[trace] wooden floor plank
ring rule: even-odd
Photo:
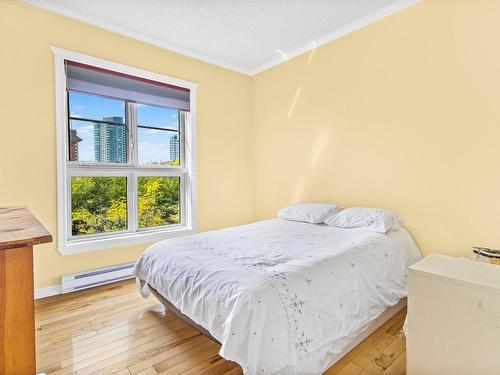
[[[371,374],[376,375],[383,375],[387,368],[391,366],[394,361],[404,352],[405,348],[405,341],[404,336],[400,335],[381,353],[366,366],[365,370]]]
[[[192,351],[194,347],[198,346],[205,342],[206,342],[206,338],[201,335],[193,339],[189,339],[177,345],[169,347],[167,346],[163,346],[149,353],[148,358],[140,362],[135,363],[129,367],[130,372],[134,375],[143,371],[171,358],[176,355],[183,352]]]
[[[239,367],[236,363],[226,360],[219,356],[219,359],[201,372],[197,372],[197,369],[191,370],[185,373],[185,375],[191,374],[195,374],[199,373],[201,375],[221,375],[226,374],[232,370]]]
[[[376,341],[372,342],[358,355],[352,359],[352,362],[355,363],[362,368],[365,368],[381,354],[395,339],[394,336],[384,333],[378,337]]]
[[[242,375],[242,369],[235,363],[221,358],[218,354],[220,346],[207,338],[168,311],[154,298],[142,299],[131,280],[82,291],[38,300],[35,305],[36,315],[37,369],[49,375],[88,375],[105,374],[128,375],[196,375]],[[404,375],[406,362],[405,342],[400,333],[406,312],[404,308],[328,370],[324,375]]]
[[[162,367],[154,367],[159,373],[161,375],[177,375],[182,374],[191,369],[198,366],[202,363],[208,360],[216,361],[218,356],[217,354],[219,350],[218,346],[211,345],[205,350],[193,356],[190,356],[186,358],[179,363],[172,366],[168,365],[162,369]]]
[[[403,351],[391,365],[384,371],[383,375],[405,375],[406,373],[406,351]]]
[[[356,364],[352,362],[350,362],[337,374],[340,375],[356,375],[360,374],[363,370],[361,367]]]
[[[139,375],[156,375],[158,374],[156,370],[152,367],[150,367],[136,374]]]

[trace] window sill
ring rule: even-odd
[[[193,228],[184,226],[159,230],[153,230],[141,232],[129,233],[124,233],[102,237],[73,240],[59,241],[58,248],[59,253],[64,256],[96,251],[105,249],[122,247],[144,243],[153,242],[164,240],[169,238],[187,235],[196,233]]]

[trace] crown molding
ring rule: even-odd
[[[204,55],[146,35],[139,32],[133,31],[100,19],[92,17],[78,11],[71,9],[43,0],[19,0],[29,5],[62,15],[93,26],[124,36],[176,53],[199,60],[214,65],[240,73],[247,75],[251,75],[249,70],[237,67],[215,59],[208,57]]]
[[[290,60],[295,57],[315,49],[321,46],[371,24],[383,18],[415,4],[422,0],[404,0],[390,5],[375,12],[367,16],[361,18],[338,29],[306,44],[279,57],[257,67],[249,71],[249,75],[253,76],[270,68]]]
[[[321,46],[364,27],[381,19],[415,4],[422,0],[405,0],[399,1],[367,16],[355,21],[289,52],[282,53],[283,55],[253,69],[241,68],[187,49],[178,46],[146,35],[139,32],[133,31],[97,18],[89,16],[81,12],[58,5],[45,0],[20,0],[21,2],[55,13],[92,25],[99,28],[103,29],[170,51],[249,76],[253,76],[268,69]]]

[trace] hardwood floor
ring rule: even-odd
[[[126,281],[75,293],[57,296],[36,301],[36,339],[38,372],[56,375],[71,374],[114,374],[123,375],[138,374],[145,375],[168,374],[219,374],[234,375],[243,373],[238,365],[222,358],[218,354],[219,346],[169,312],[165,313],[164,307],[153,297],[144,300],[136,290],[133,281]],[[399,334],[406,313],[403,309],[325,373],[329,375],[386,375],[405,374],[405,341]]]

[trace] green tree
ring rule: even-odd
[[[127,182],[126,177],[73,177],[71,188],[72,222],[72,229],[73,235],[78,235],[123,230],[127,228]],[[140,228],[180,223],[179,202],[179,193],[180,179],[176,177],[138,177],[138,219]]]
[[[163,225],[179,223],[179,177],[138,177],[138,204],[139,226],[142,228]]]
[[[113,231],[126,229],[127,225],[126,198],[126,177],[73,177],[71,187],[72,223],[72,231],[74,235]]]

